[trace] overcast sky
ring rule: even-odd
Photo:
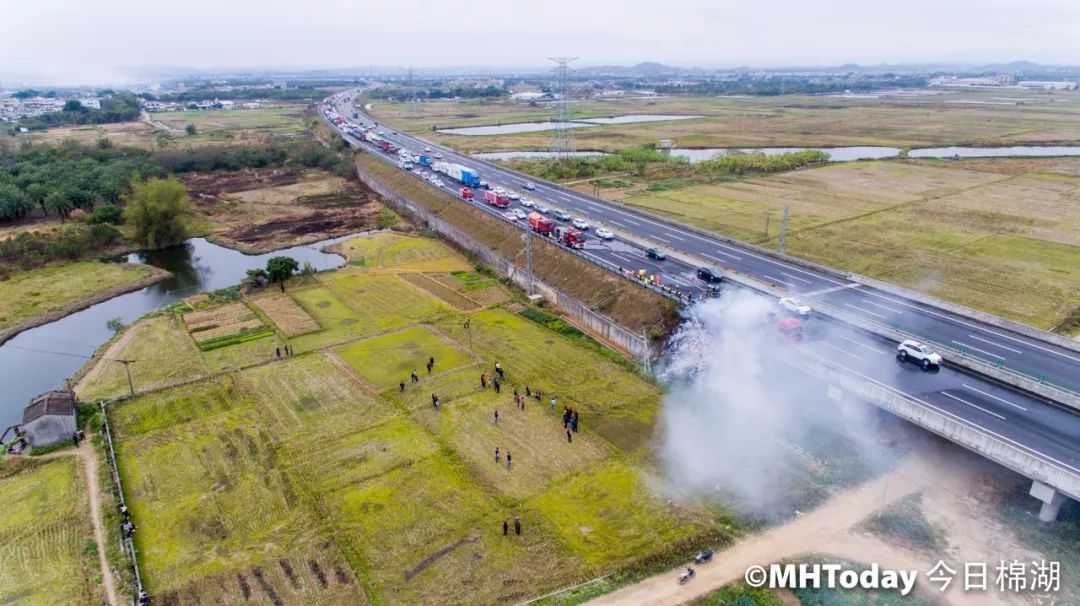
[[[679,65],[708,67],[898,63],[932,61],[993,62],[1025,59],[1045,63],[1080,63],[1080,0],[525,0],[173,0],[0,0],[0,78],[66,83],[124,82],[125,68],[154,65],[212,68],[255,67],[341,67],[367,65],[436,66],[541,66],[548,56],[579,56],[578,65],[631,64],[645,60]]]

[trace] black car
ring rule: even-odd
[[[697,277],[702,280],[709,283],[719,283],[723,280],[722,274],[708,267],[702,267],[697,270]]]
[[[662,261],[666,259],[666,254],[662,251],[655,247],[650,247],[646,252],[647,257],[658,261]]]

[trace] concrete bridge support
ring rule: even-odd
[[[1067,497],[1059,492],[1054,488],[1041,482],[1034,480],[1031,488],[1029,494],[1039,500],[1043,503],[1038,516],[1040,521],[1045,522],[1052,522],[1056,520],[1062,504],[1066,501]]]

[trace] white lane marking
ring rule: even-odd
[[[968,336],[972,339],[980,341],[1003,349],[1013,352],[1017,354],[1022,354],[1023,352],[1019,350],[1011,348],[989,340],[981,338],[977,336],[969,334]]]
[[[861,301],[869,305],[887,310],[893,313],[900,314],[904,313],[903,311],[895,308],[875,303],[865,298]]]
[[[941,392],[941,394],[952,399],[960,402],[972,407],[985,413],[991,415],[1000,419],[1005,420],[1005,417],[1001,415],[988,410],[977,405],[955,396],[945,392]]]
[[[874,293],[862,291],[867,295],[876,297],[891,301],[898,304],[915,309],[920,312],[939,317],[949,322],[958,324],[1003,338],[1023,345],[1033,347],[1080,363],[1080,357],[1074,356],[1045,347],[1017,338],[1004,334],[976,325],[929,310],[916,305]]]
[[[780,272],[781,274],[790,278],[796,280],[803,282],[807,284],[811,284],[813,283],[809,280],[795,276],[792,275],[786,272]]]
[[[885,316],[858,306],[849,303],[845,303],[844,305],[863,312],[867,314],[875,316],[879,318],[885,319]]]
[[[631,263],[640,263],[642,259],[634,258],[630,257],[623,253],[613,252],[612,255]]]
[[[762,274],[762,278],[763,277],[772,281],[776,283],[784,284],[788,284],[789,283],[785,280],[780,279],[766,274]]]
[[[640,226],[640,223],[628,217],[624,216],[623,220],[631,224]]]
[[[833,345],[827,342],[823,341],[820,343],[832,349],[853,357],[859,358],[859,356],[847,350]]]
[[[612,219],[607,219],[606,223],[607,222],[620,227],[626,227],[621,223]]]
[[[715,250],[716,253],[724,256],[738,260],[742,258],[738,256],[718,250]],[[722,260],[706,253],[699,253],[703,256],[714,260],[722,263]]]
[[[668,236],[677,240],[685,242],[685,238],[682,237],[678,235],[676,235],[677,231],[676,233],[672,233],[673,229],[672,231],[666,232]]]
[[[666,239],[666,238],[660,236],[654,235],[652,238],[665,242],[670,245],[671,241]]]
[[[1005,358],[996,354],[971,346],[965,343],[953,340],[951,342],[964,348],[979,352],[984,354],[1001,360],[1005,360]]]
[[[963,387],[967,389],[975,392],[987,397],[992,398],[999,401],[1024,411],[1027,411],[1028,409],[1024,407],[1014,403],[966,384],[962,384]]]
[[[870,345],[865,344],[855,339],[850,338],[845,336],[841,336],[841,338],[856,345],[875,352],[881,354],[888,354],[889,352],[877,348]]]

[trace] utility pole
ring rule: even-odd
[[[567,99],[569,92],[568,81],[569,63],[577,59],[576,57],[549,57],[550,60],[556,63],[554,70],[556,76],[555,83],[555,89],[558,96],[556,103],[556,127],[554,137],[554,151],[557,158],[568,158],[574,147],[573,135],[570,123],[570,113]]]
[[[785,205],[779,239],[779,251],[781,254],[785,253],[786,236],[789,217],[790,205]]]
[[[467,318],[463,325],[467,332],[469,341],[470,354],[475,358],[475,354],[473,348],[473,343],[471,329],[471,319]]]
[[[766,240],[768,239],[769,231],[770,216],[767,211],[766,216],[764,235],[764,239]]]
[[[532,251],[532,233],[531,229],[526,229],[524,235],[526,247],[526,255],[528,276],[527,279],[527,294],[530,296],[534,294],[533,264]]]
[[[130,371],[130,364],[134,363],[137,360],[131,359],[114,359],[113,361],[120,363],[124,365],[129,385],[129,392],[132,397],[135,395],[132,378]]]

